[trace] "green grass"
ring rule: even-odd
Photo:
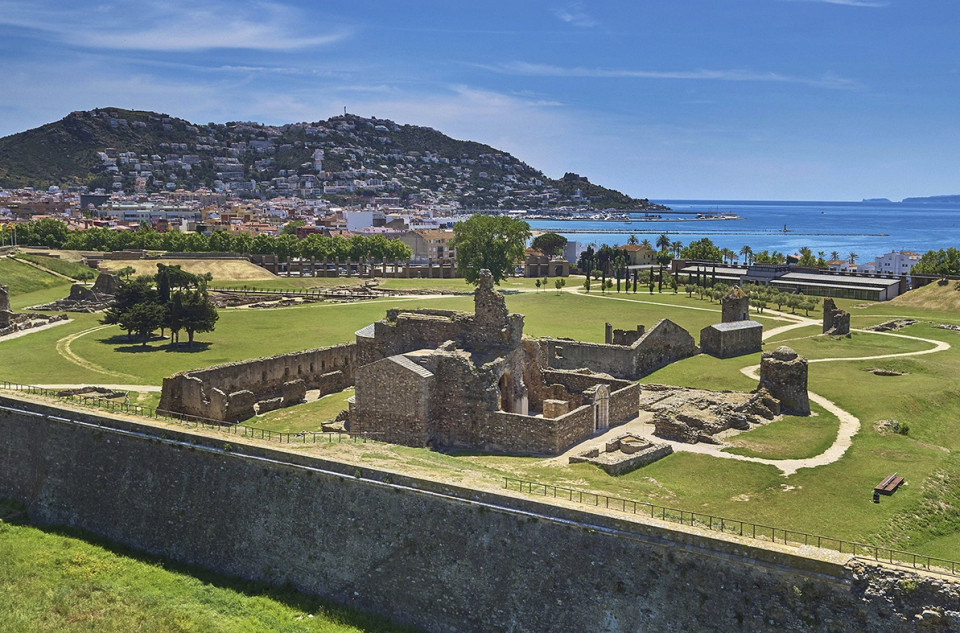
[[[724,451],[734,454],[771,459],[804,459],[819,455],[828,449],[836,439],[839,428],[839,419],[816,405],[812,405],[813,416],[785,416],[768,424],[738,434],[726,441],[732,446]]]
[[[61,258],[42,255],[30,254],[21,254],[16,257],[44,267],[45,268],[74,279],[77,279],[87,273],[92,273],[97,274],[95,270],[87,266]]]
[[[338,393],[330,394],[312,402],[297,406],[272,411],[244,422],[244,424],[251,427],[285,433],[312,432],[321,432],[321,423],[333,421],[340,412],[347,408],[347,399],[354,395],[354,389],[350,388]]]
[[[927,355],[874,360],[809,363],[810,388],[860,418],[861,429],[840,461],[785,477],[774,467],[681,452],[628,475],[613,478],[595,467],[546,464],[540,459],[471,454],[446,455],[408,447],[335,445],[299,449],[458,483],[498,486],[504,474],[852,540],[897,546],[945,558],[956,558],[960,520],[952,519],[960,501],[933,482],[960,482],[960,466],[949,451],[960,451],[960,386],[960,334],[919,323],[902,333],[952,343],[951,350]],[[101,374],[66,361],[56,352],[57,341],[97,326],[97,315],[76,315],[70,324],[0,344],[4,379],[35,383],[84,382],[160,384],[162,377],[181,370],[332,344],[353,339],[354,331],[381,318],[388,307],[423,307],[472,310],[472,297],[386,299],[352,304],[323,303],[273,310],[223,310],[215,332],[198,336],[201,345],[194,351],[171,351],[164,341],[151,342],[146,350],[122,340],[116,327],[81,335],[69,348],[84,361],[127,377]],[[547,291],[507,293],[508,309],[525,315],[525,332],[532,336],[564,336],[592,342],[602,341],[605,321],[625,329],[670,318],[699,338],[699,329],[719,320],[719,304],[670,293],[560,293]],[[767,457],[804,457],[821,453],[836,434],[836,419],[822,411],[818,417],[778,421],[739,436],[748,445],[737,450]],[[764,350],[785,343],[811,359],[899,354],[931,348],[929,343],[855,332],[851,338],[821,337],[816,326],[789,331],[764,344]],[[742,367],[759,364],[760,354],[722,360],[702,355],[672,364],[644,378],[643,382],[718,389],[752,390],[757,384],[739,371]],[[268,414],[254,423],[289,433],[314,429],[341,404],[330,400]],[[909,484],[877,506],[870,501],[873,486],[894,470],[905,476]],[[892,305],[874,304],[857,309],[857,317],[878,322],[891,318]],[[873,428],[877,421],[891,418],[910,425],[909,436],[882,434]],[[903,376],[877,376],[864,370],[876,367],[904,372]],[[755,317],[769,329],[785,323],[766,314]],[[933,321],[958,320],[954,314],[925,315]],[[948,519],[935,522],[924,518],[934,509]],[[438,285],[460,280],[432,280]],[[137,394],[148,402],[156,396]]]
[[[266,631],[342,633],[413,631],[376,618],[288,590],[219,576],[136,553],[74,534],[0,522],[0,627],[5,633],[156,632],[207,632]]]
[[[19,295],[54,288],[68,288],[71,282],[37,269],[27,264],[10,257],[0,257],[0,283],[8,286],[13,300]],[[68,291],[64,291],[65,296]]]

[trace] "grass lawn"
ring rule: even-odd
[[[333,421],[340,412],[347,408],[347,399],[354,395],[354,389],[350,388],[338,393],[330,394],[312,402],[297,406],[271,411],[261,416],[257,416],[244,422],[245,426],[285,433],[312,432],[320,432],[322,422]]]
[[[341,633],[399,633],[414,630],[397,626],[380,618],[363,614],[285,589],[223,577],[132,552],[69,532],[40,529],[0,522],[0,627],[5,633],[156,632],[210,632],[267,631]]]
[[[19,258],[40,265],[47,269],[52,270],[60,274],[76,279],[86,273],[92,273],[97,274],[95,270],[82,264],[65,259],[44,255],[24,253],[16,256]]]
[[[839,419],[816,405],[812,405],[813,416],[784,416],[780,419],[726,439],[731,446],[726,452],[740,455],[772,459],[803,459],[813,457],[822,453],[830,447],[836,439],[839,428]]]
[[[23,262],[18,261],[11,257],[0,257],[0,283],[9,287],[12,303],[17,300],[18,295],[56,288],[64,288],[62,296],[68,294],[71,282],[33,267]]]

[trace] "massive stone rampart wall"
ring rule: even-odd
[[[696,633],[702,631],[870,631],[874,633],[958,630],[958,583],[870,565],[855,568],[772,547],[763,548],[698,532],[634,522],[492,493],[487,493],[256,447],[239,445],[92,415],[29,405],[49,418],[0,409],[0,495],[24,502],[34,522],[78,527],[136,549],[238,577],[282,583],[434,632],[645,631]],[[60,418],[82,419],[102,426],[84,427]],[[0,405],[24,407],[20,401],[0,397]]]

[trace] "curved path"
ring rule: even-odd
[[[677,451],[706,454],[726,459],[732,459],[768,465],[778,468],[784,476],[792,475],[802,468],[810,468],[829,464],[838,461],[851,445],[853,436],[860,430],[860,419],[821,395],[808,391],[809,399],[837,417],[840,422],[837,438],[825,452],[810,458],[798,459],[769,459],[722,452],[724,445],[704,444],[690,444],[658,438],[658,441],[668,443]],[[897,337],[930,344],[932,348],[915,351],[857,357],[835,357],[808,360],[808,363],[872,360],[923,355],[945,351],[952,347],[948,342],[897,333],[855,329],[857,333]],[[787,320],[792,322],[763,332],[762,338],[765,340],[794,329],[821,325],[820,321],[806,317],[766,309],[781,320]],[[759,380],[759,364],[741,368],[741,373],[754,380]],[[652,423],[638,420],[633,430],[652,434]],[[625,426],[617,426],[613,434],[622,434]],[[592,295],[598,298],[618,299],[601,295]],[[627,422],[627,428],[634,424]],[[579,448],[575,452],[582,452]]]
[[[72,351],[71,346],[74,341],[85,335],[111,327],[110,325],[102,325],[80,331],[59,339],[56,344],[56,349],[59,355],[68,361],[86,370],[122,379],[132,379],[136,380],[136,377],[128,374],[112,371],[89,361],[81,357]]]

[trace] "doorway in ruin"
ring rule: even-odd
[[[522,383],[518,384],[519,383],[510,372],[505,372],[500,378],[498,382],[499,400],[499,410],[510,413],[516,413],[524,415],[528,415],[528,406],[526,393]]]
[[[608,385],[601,384],[597,385],[593,401],[594,432],[610,427],[609,414],[609,406],[610,394]]]

